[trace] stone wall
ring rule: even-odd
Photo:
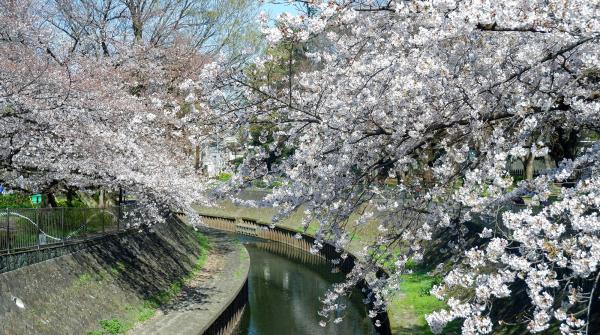
[[[134,306],[141,306],[145,298],[167,289],[175,281],[190,271],[200,254],[200,248],[196,235],[192,229],[177,220],[170,220],[168,223],[154,226],[149,230],[138,233],[114,236],[72,253],[0,274],[0,334],[85,334],[99,328],[98,322],[103,319],[126,318]]]

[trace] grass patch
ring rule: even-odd
[[[138,322],[143,322],[148,320],[154,316],[156,312],[156,308],[152,308],[149,304],[144,304],[141,308],[136,311],[136,315],[135,320]]]
[[[100,321],[100,324],[104,333],[107,334],[119,334],[125,331],[126,329],[125,325],[119,320],[117,319],[111,319],[107,320],[104,320]]]
[[[77,286],[81,286],[85,285],[89,283],[93,280],[93,276],[89,273],[86,272],[86,273],[81,274],[78,278],[76,284]]]
[[[89,335],[112,335],[121,334],[127,331],[129,328],[118,319],[114,318],[113,319],[103,320],[100,321],[101,330],[86,333]]]
[[[215,177],[218,181],[225,182],[226,182],[230,180],[232,176],[230,173],[222,172]]]
[[[400,286],[400,293],[390,303],[388,311],[392,327],[393,334],[415,334],[419,335],[432,334],[425,319],[425,315],[437,310],[447,308],[446,303],[437,299],[429,293],[434,284],[438,284],[441,279],[439,276],[432,276],[428,275],[424,272],[418,272],[401,276],[403,280]],[[444,330],[451,332],[460,330],[459,323],[452,323]]]
[[[196,231],[196,237],[201,249],[200,254],[193,267],[190,273],[185,276],[184,280],[188,280],[198,274],[198,273],[203,267],[208,257],[208,254],[211,248],[210,242],[208,237]]]
[[[171,284],[169,288],[154,295],[147,299],[148,305],[154,308],[158,308],[161,305],[168,303],[172,299],[180,292],[182,287],[183,279],[179,279]]]

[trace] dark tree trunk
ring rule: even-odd
[[[194,167],[196,171],[198,171],[200,167],[201,156],[200,147],[201,146],[197,145],[195,147],[195,158]]]
[[[67,202],[67,206],[69,207],[73,207],[73,201],[75,200],[76,196],[76,192],[71,189],[68,189],[66,194]]]
[[[531,154],[529,154],[525,159],[523,163],[524,167],[524,179],[529,180],[533,179],[534,175],[535,164],[535,157]]]
[[[132,12],[132,25],[135,41],[138,42],[142,40],[143,35],[143,25],[142,23],[141,18],[138,14],[134,15]]]
[[[56,198],[52,192],[50,192],[46,194],[47,204],[51,207],[58,207],[58,202],[57,204]]]
[[[576,151],[578,143],[579,135],[578,131],[570,129],[558,128],[556,131],[557,137],[555,142],[550,153],[557,166],[564,159],[574,159],[576,156]]]
[[[108,48],[108,47],[105,41],[102,41],[101,44],[104,56],[110,56],[110,54]]]
[[[143,36],[143,22],[142,18],[144,10],[145,5],[138,1],[127,0],[125,3],[130,13],[131,19],[131,25],[133,32],[135,42],[141,41]]]

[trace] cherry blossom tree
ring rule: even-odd
[[[272,47],[301,48],[312,66],[299,72],[289,56],[286,75],[270,81],[260,79],[275,59],[271,56],[258,59],[248,72],[214,63],[206,67],[199,81],[211,95],[204,97],[203,106],[223,118],[223,124],[232,125],[232,131],[259,123],[274,124],[276,130],[262,136],[271,147],[251,146],[231,188],[243,187],[254,178],[286,177],[286,181],[267,200],[286,214],[304,205],[307,223],[314,219],[320,223],[315,249],[327,241],[342,249],[347,246],[354,228],[376,215],[381,225],[378,239],[360,255],[365,261],[355,267],[347,282],[337,285],[327,296],[321,314],[326,321],[332,312],[341,308],[336,299],[363,278],[374,288],[372,316],[386,307],[386,300],[399,286],[408,261],[421,261],[424,251],[434,238],[445,237],[446,249],[460,257],[447,267],[444,281],[431,292],[448,303],[449,308],[426,316],[433,332],[440,333],[450,320],[461,320],[463,334],[491,334],[498,321],[492,307],[524,291],[523,312],[504,322],[523,324],[531,333],[544,333],[557,324],[562,334],[591,334],[600,329],[591,316],[598,311],[600,240],[598,209],[600,203],[599,142],[571,156],[557,157],[557,166],[518,183],[509,173],[509,159],[547,156],[551,150],[550,136],[560,131],[597,131],[600,123],[600,8],[597,2],[585,0],[462,0],[393,0],[376,2],[308,1],[312,16],[282,14],[275,25],[264,24],[264,32]],[[294,153],[269,170],[264,162],[272,153],[281,153],[283,147],[294,147]],[[532,200],[522,207],[513,206],[513,199],[529,195]],[[377,266],[387,267],[389,278],[376,277]],[[350,214],[366,209],[358,223],[349,221]],[[396,187],[385,186],[390,175],[400,181]],[[556,186],[569,181],[570,188]]]
[[[206,181],[191,168],[190,157],[183,149],[199,141],[198,130],[204,114],[188,102],[190,93],[185,79],[190,71],[197,71],[207,59],[196,53],[192,53],[187,45],[165,49],[141,44],[120,46],[111,57],[88,55],[84,52],[73,52],[71,41],[46,20],[41,10],[45,4],[34,2],[9,2],[0,2],[0,155],[0,179],[4,185],[17,190],[43,192],[64,188],[84,190],[116,190],[122,188],[136,195],[144,213],[156,219],[164,210],[186,210],[192,214],[191,202],[205,200]]]

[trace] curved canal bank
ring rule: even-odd
[[[384,327],[376,329],[371,325],[358,291],[346,303],[349,307],[344,313],[343,322],[323,328],[319,327],[319,319],[316,313],[320,306],[319,299],[332,283],[343,280],[343,273],[353,266],[352,256],[338,265],[333,274],[330,260],[341,257],[332,247],[326,245],[321,254],[313,255],[307,252],[312,244],[310,235],[300,239],[294,238],[294,232],[283,229],[270,229],[255,222],[242,219],[212,218],[246,236],[258,236],[283,243],[269,242],[253,243],[248,246],[256,264],[247,282],[250,260],[246,249],[230,235],[213,229],[203,229],[200,234],[178,220],[170,220],[168,224],[156,225],[146,231],[109,240],[74,253],[5,273],[1,282],[4,313],[0,314],[0,329],[5,333],[84,334],[128,333],[133,334],[231,334],[236,323],[241,319],[241,326],[236,330],[237,334],[267,335],[272,334],[361,334],[390,333]],[[253,306],[244,311],[249,296]],[[52,280],[52,286],[46,285],[45,276]],[[275,317],[278,323],[265,327]],[[267,305],[271,310],[260,310]],[[275,311],[283,313],[276,317]],[[209,253],[208,240],[212,247]]]
[[[340,272],[332,273],[330,264],[323,258],[276,242],[256,239],[244,239],[252,264],[248,280],[249,290],[249,300],[241,321],[233,334],[238,335],[274,335],[287,334],[308,335],[315,334],[338,335],[364,335],[377,334],[367,314],[366,307],[362,302],[360,292],[356,291],[342,302],[348,307],[336,317],[343,317],[338,324],[331,323],[324,327],[319,326],[320,317],[316,314],[321,306],[319,298],[323,296],[333,283],[343,281],[344,275]]]
[[[428,291],[437,279],[425,270],[417,269],[414,273],[403,277],[403,282],[395,296],[390,299],[387,313],[390,325],[390,330],[392,334],[413,335],[424,335],[431,334],[424,316],[434,311],[447,308],[446,304],[431,295],[422,293]],[[212,207],[196,206],[196,211],[202,215],[222,217],[244,217],[259,222],[269,224],[277,213],[277,209],[269,207],[246,207],[237,205],[228,200],[222,200]],[[360,226],[354,225],[359,216],[357,213],[351,215],[350,223],[356,231],[352,240],[348,245],[348,251],[359,254],[377,234],[379,223],[377,217]],[[296,232],[303,232],[302,223],[305,217],[304,208],[300,207],[288,216],[279,221],[277,226]],[[241,193],[240,198],[251,200],[261,200],[271,190],[260,190]],[[308,227],[307,234],[312,234],[316,232],[318,226],[318,222],[311,222]]]
[[[222,230],[281,243],[289,248],[296,249],[308,253],[313,245],[314,238],[308,235],[300,234],[301,238],[298,238],[298,232],[286,228],[278,227],[271,228],[267,225],[256,221],[251,218],[201,215],[204,223],[211,227]],[[324,244],[317,256],[323,259],[331,271],[346,274],[353,268],[356,257],[350,253],[344,252],[347,257],[340,257],[343,251],[337,250],[332,246],[328,244]],[[377,325],[374,332],[384,335],[391,334],[390,324],[387,313],[380,313],[376,317],[369,319],[373,325]],[[362,283],[358,287],[363,296],[368,296],[371,292],[366,284]],[[337,265],[333,268],[330,262],[332,260],[337,260]],[[382,270],[380,276],[386,275]],[[316,296],[322,296],[322,294]]]

